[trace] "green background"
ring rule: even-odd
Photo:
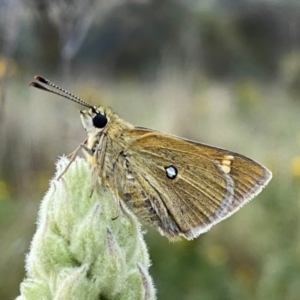
[[[0,229],[0,299],[11,299],[19,295],[19,285],[25,273],[24,260],[34,232],[39,202],[48,188],[48,183],[54,172],[57,157],[71,152],[86,138],[79,116],[80,106],[27,86],[35,74],[42,75],[91,103],[111,106],[123,118],[130,123],[163,131],[242,153],[266,165],[273,173],[273,179],[260,195],[229,219],[217,225],[195,240],[172,243],[149,228],[146,238],[153,264],[150,270],[157,289],[158,299],[212,300],[241,299],[299,299],[300,247],[300,49],[300,4],[296,1],[173,1],[169,0],[151,1],[33,1],[0,1]]]

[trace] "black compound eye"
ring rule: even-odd
[[[107,120],[106,116],[101,114],[97,114],[93,119],[93,125],[97,128],[104,128],[106,125],[108,120]]]

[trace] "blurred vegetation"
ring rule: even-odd
[[[41,74],[88,101],[111,106],[126,120],[132,123],[179,135],[242,153],[263,163],[273,171],[274,178],[263,193],[232,217],[193,241],[172,244],[151,229],[146,236],[153,264],[150,270],[157,288],[159,299],[213,300],[240,299],[299,299],[300,251],[300,71],[300,4],[296,1],[203,1],[147,0],[125,1],[100,1],[0,0],[0,254],[0,299],[11,299],[19,294],[19,285],[24,275],[24,260],[34,230],[39,201],[47,189],[49,180],[53,175],[55,162],[58,156],[72,152],[85,137],[78,113],[79,107],[66,101],[27,87],[27,83],[37,74]]]

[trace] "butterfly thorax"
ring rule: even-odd
[[[84,151],[88,161],[92,166],[99,170],[96,171],[102,179],[106,179],[110,181],[111,177],[113,177],[114,169],[114,165],[118,158],[125,149],[127,144],[124,134],[127,131],[134,128],[134,126],[123,120],[109,108],[97,107],[98,108],[81,111],[81,117],[83,125],[87,132],[87,139],[85,143],[86,149],[89,151]]]

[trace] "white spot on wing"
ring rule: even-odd
[[[166,168],[166,173],[168,178],[173,179],[177,176],[177,169],[175,167],[171,166],[170,166]]]

